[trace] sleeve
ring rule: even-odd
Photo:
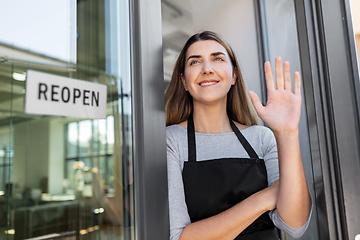
[[[167,134],[167,155],[168,177],[169,207],[170,229],[170,240],[178,240],[182,232],[186,225],[190,224],[190,217],[189,217],[185,200],[184,190],[182,176],[182,170],[179,153],[176,149],[177,149],[174,139],[168,131]]]
[[[279,179],[279,173],[278,158],[276,140],[271,130],[267,128],[262,138],[262,146],[264,159],[267,171],[268,179],[268,185],[270,186],[274,183]],[[276,209],[270,211],[269,215],[273,222],[275,226],[293,238],[298,238],[302,236],[308,227],[312,213],[312,207],[311,209],[308,220],[301,228],[296,229],[291,227],[284,222],[280,217]]]
[[[264,128],[264,130],[261,139],[262,145],[262,154],[265,164],[267,172],[268,186],[270,186],[276,182],[279,178],[279,174],[278,157],[276,141],[274,136],[272,132],[269,128]]]
[[[312,206],[311,209],[308,220],[307,221],[301,228],[293,228],[289,226],[284,222],[283,221],[278,214],[276,209],[272,211],[269,213],[270,217],[274,223],[275,226],[286,233],[293,238],[299,238],[304,234],[308,227],[312,213]]]

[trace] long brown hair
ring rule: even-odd
[[[232,65],[237,76],[236,82],[231,87],[227,95],[227,113],[230,118],[244,125],[255,125],[259,124],[258,118],[250,102],[245,85],[236,56],[230,45],[218,35],[216,33],[209,31],[205,31],[191,36],[185,44],[176,62],[170,83],[165,94],[165,102],[166,124],[167,126],[180,123],[188,119],[189,115],[193,112],[193,103],[191,95],[185,89],[182,83],[181,76],[184,72],[185,68],[185,63],[186,53],[189,47],[195,42],[209,40],[214,40],[223,46],[227,51],[231,60]]]

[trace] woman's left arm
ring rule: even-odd
[[[299,73],[295,71],[295,77],[294,92],[292,92],[290,69],[290,63],[284,62],[284,73],[283,71],[281,58],[277,57],[275,61],[275,71],[276,87],[275,85],[270,63],[266,62],[264,66],[268,93],[268,100],[266,106],[263,106],[254,92],[249,91],[252,102],[259,116],[273,131],[276,139],[278,151],[279,165],[279,177],[280,183],[276,207],[279,215],[286,224],[293,228],[300,228],[307,222],[311,208],[311,200],[306,180],[300,152],[299,137],[299,131],[298,127],[300,119],[301,105],[301,82]]]

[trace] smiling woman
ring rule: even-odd
[[[196,42],[190,46],[186,54],[185,72],[182,76],[182,80],[185,90],[189,92],[193,99],[193,104],[195,105],[199,102],[210,102],[214,104],[220,100],[225,107],[226,105],[226,96],[231,86],[235,84],[236,74],[233,70],[230,58],[227,53],[226,49],[215,41],[211,40],[206,41]]]
[[[290,66],[288,62],[284,62],[284,73],[281,58],[276,58],[275,85],[269,61],[264,64],[268,91],[268,102],[264,108],[256,94],[250,90],[249,94],[257,113],[272,130],[257,125],[258,120],[248,99],[244,83],[236,57],[230,46],[216,34],[208,31],[194,35],[187,41],[177,60],[169,87],[165,96],[167,123],[167,146],[170,217],[170,239],[233,239],[244,240],[257,239],[278,240],[277,227],[293,237],[300,237],[307,229],[311,212],[311,201],[306,181],[300,153],[298,131],[301,103],[299,73],[295,73],[294,93],[291,87]]]
[[[211,32],[207,31],[202,34],[193,35],[187,42],[183,48],[176,62],[170,85],[167,90],[165,96],[166,122],[167,126],[185,121],[193,110],[193,99],[189,92],[184,87],[186,74],[192,75],[192,72],[196,76],[196,71],[199,71],[199,67],[203,66],[203,62],[201,65],[201,56],[198,51],[204,51],[202,58],[208,58],[202,60],[206,65],[204,71],[208,71],[206,67],[213,66],[216,62],[227,67],[227,74],[232,78],[236,75],[236,83],[229,91],[227,95],[227,111],[229,116],[239,122],[242,122],[247,125],[253,125],[259,123],[257,116],[250,104],[246,91],[246,87],[242,75],[238,61],[233,50],[229,44],[221,39],[219,36]],[[206,44],[214,48],[212,50],[208,49]],[[224,61],[218,60],[220,56]],[[200,42],[206,45],[198,45]],[[242,108],[242,112],[237,110]],[[195,47],[199,46],[199,50]],[[195,53],[190,53],[191,50]],[[224,53],[219,55],[219,52]],[[187,70],[185,73],[185,67]],[[211,60],[211,65],[209,65]]]

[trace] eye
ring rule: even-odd
[[[193,60],[190,61],[190,66],[199,62],[198,60],[195,59]]]
[[[225,60],[221,57],[217,56],[217,58],[216,56],[214,60],[217,61],[223,61]]]

